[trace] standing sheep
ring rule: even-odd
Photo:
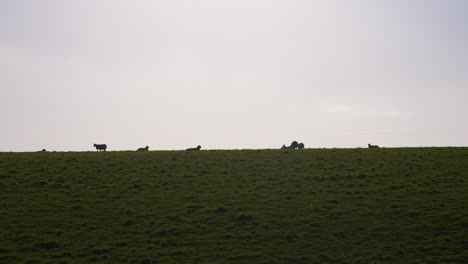
[[[107,147],[107,145],[105,144],[94,144],[93,146],[95,147],[97,151],[106,151]]]

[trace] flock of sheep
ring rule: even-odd
[[[290,146],[283,145],[281,148],[282,149],[304,149],[305,147],[303,143],[298,143],[297,141],[293,141]]]
[[[304,149],[305,147],[304,143],[298,143],[297,141],[293,141],[290,146],[283,145],[281,148],[282,149]],[[107,145],[105,144],[94,144],[93,147],[95,147],[97,151],[106,151],[107,147]],[[193,148],[188,148],[184,151],[197,151],[201,150],[201,146],[199,144],[197,147]],[[142,148],[138,148],[137,151],[147,151],[149,150],[149,146],[146,146]],[[374,145],[368,144],[368,148],[381,148],[377,145]],[[46,152],[47,151],[46,149],[42,149],[42,152]]]
[[[107,147],[107,145],[105,144],[94,144],[93,146],[95,147],[97,151],[106,151]],[[198,151],[202,148],[201,147],[199,144],[196,148],[189,148],[185,150],[187,151]],[[149,146],[145,146],[147,147],[139,148],[138,147],[137,151],[147,151],[149,150]]]
[[[281,148],[282,149],[304,149],[305,147],[304,143],[298,143],[297,141],[293,141],[290,146],[283,145]],[[94,144],[93,146],[95,147],[97,151],[106,151],[107,147],[107,145],[105,144]],[[197,147],[193,148],[187,148],[186,151],[198,151],[202,148],[201,147],[199,144]],[[137,151],[147,151],[149,150],[149,146],[147,146],[143,148],[138,148]],[[379,146],[375,145],[368,144],[368,148],[379,148]]]

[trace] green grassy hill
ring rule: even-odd
[[[182,152],[176,151],[133,152],[29,153],[0,153],[0,263],[297,263],[468,263],[468,148],[408,148],[404,149],[311,149],[299,151],[259,150]]]

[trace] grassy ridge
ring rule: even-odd
[[[274,263],[468,263],[468,148],[415,148],[411,149],[311,149],[299,151],[259,150],[182,152],[177,151],[74,153],[0,153],[0,263]]]

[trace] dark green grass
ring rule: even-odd
[[[0,153],[0,263],[326,263],[468,263],[468,148],[410,148],[404,149],[312,149],[299,151],[261,150],[181,152],[176,151],[146,152],[55,153]]]

